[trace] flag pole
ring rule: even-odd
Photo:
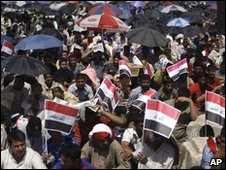
[[[206,108],[206,103],[207,95],[207,91],[205,91],[205,137],[207,137],[207,121]]]

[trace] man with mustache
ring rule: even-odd
[[[178,142],[183,142],[187,140],[187,136],[186,131],[187,126],[191,121],[195,121],[199,115],[199,113],[191,98],[190,97],[191,95],[189,89],[185,88],[186,87],[182,87],[178,89],[177,93],[177,97],[174,99],[166,100],[165,103],[181,111],[181,113],[174,130],[173,133],[174,137],[176,138]]]

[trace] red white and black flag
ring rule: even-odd
[[[3,52],[9,55],[12,55],[14,51],[14,46],[9,42],[5,40],[4,40],[2,45],[1,52]]]
[[[145,109],[146,104],[149,99],[152,99],[157,92],[154,90],[149,90],[146,92],[138,98],[132,103],[132,106],[137,107],[139,110],[144,111]]]
[[[213,92],[207,91],[206,92],[205,108],[206,114],[206,119],[213,122],[220,124],[222,126],[224,125],[225,117],[225,98],[220,95],[217,94]]]
[[[122,60],[119,60],[119,74],[122,75],[124,74],[128,76],[129,77],[131,77],[132,74],[130,69],[126,61]]]
[[[150,78],[151,80],[154,75],[155,71],[152,65],[148,63],[147,62],[146,67],[144,73],[144,74],[148,74]]]
[[[45,128],[49,130],[57,131],[62,132],[68,134],[71,132],[72,127],[74,124],[76,117],[78,116],[79,110],[68,105],[49,100],[45,100]]]
[[[144,121],[144,129],[153,131],[158,134],[167,138],[169,138],[171,135],[176,125],[176,124],[181,112],[178,110],[172,107],[161,101],[151,99],[147,101],[145,114]]]
[[[184,59],[180,60],[180,61],[176,63],[171,66],[167,67],[166,69],[168,73],[170,78],[172,78],[175,82],[178,78],[179,80],[180,75],[186,73],[188,73],[188,68],[187,59]]]
[[[103,103],[106,108],[107,106],[107,109],[111,112],[113,111],[118,104],[120,100],[120,99],[117,89],[113,83],[106,77],[101,84],[96,93],[97,97],[98,96],[100,103]]]

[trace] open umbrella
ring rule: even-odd
[[[168,27],[185,27],[190,25],[190,24],[186,19],[179,17],[181,18],[174,18],[174,19],[169,21],[167,24]]]
[[[32,57],[19,55],[15,55],[17,56],[11,56],[7,58],[1,62],[1,71],[3,71],[3,70],[10,73],[24,74],[26,75],[37,76],[43,74],[49,73],[50,71],[46,65],[45,65],[39,60]]]
[[[50,48],[61,47],[63,43],[63,42],[54,37],[49,35],[45,35],[39,34],[40,35],[35,35],[27,37],[21,40],[15,47],[18,50],[24,50],[39,49],[46,49]]]
[[[131,4],[133,6],[136,8],[140,8],[138,7],[144,8],[145,4],[144,5],[144,1],[132,1]]]
[[[202,33],[204,33],[204,31],[202,27],[196,26],[189,26],[183,29],[183,33],[185,37],[193,37],[198,35]]]
[[[168,13],[172,11],[178,11],[183,12],[187,12],[187,10],[180,6],[176,5],[170,5],[166,7],[161,10],[162,13]]]
[[[141,27],[133,29],[127,33],[126,34],[125,36],[127,37],[129,41],[143,45],[150,48],[155,47],[161,47],[166,46],[168,42],[166,38],[160,33],[159,32],[154,30],[150,28],[144,27]]]
[[[90,15],[102,14],[109,15],[118,16],[122,14],[122,10],[117,7],[117,6],[110,4],[101,4],[103,5],[99,5],[91,9],[88,13]]]
[[[78,24],[79,26],[84,27],[89,29],[93,29],[97,31],[98,30],[102,32],[108,30],[106,31],[115,32],[126,32],[130,29],[123,21],[116,17],[109,15],[93,15],[84,19],[80,22]]]
[[[128,10],[121,8],[120,9],[122,10],[122,14],[119,16],[117,16],[121,19],[127,19],[131,17],[132,17],[132,15],[129,10]]]

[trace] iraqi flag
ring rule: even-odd
[[[154,90],[150,90],[146,92],[133,102],[132,105],[133,106],[137,108],[142,111],[146,110],[145,109],[146,104],[148,100],[153,98],[156,93],[156,91]]]
[[[98,95],[99,101],[100,103],[104,104],[105,108],[107,108],[110,112],[111,113],[115,108],[118,104],[120,100],[119,93],[118,95],[117,89],[113,83],[106,77],[101,84],[96,93],[97,97]]]
[[[147,62],[145,69],[144,74],[148,74],[150,78],[151,80],[154,75],[155,71],[152,65],[148,63]]]
[[[178,78],[179,80],[180,75],[186,73],[188,73],[188,68],[187,59],[184,59],[180,60],[180,61],[176,63],[171,66],[167,67],[166,69],[168,73],[170,78],[172,78],[175,82]]]
[[[129,77],[131,77],[132,74],[130,69],[126,61],[122,60],[119,60],[119,74],[122,75],[124,74],[128,76]]]
[[[9,55],[12,55],[14,51],[14,46],[9,42],[5,40],[4,39],[2,46],[1,52],[3,52]]]
[[[75,120],[78,115],[79,110],[68,105],[49,100],[45,100],[45,122],[45,128],[49,130],[57,131],[62,132],[68,134],[71,132],[72,127],[74,124]]]
[[[147,101],[145,114],[144,121],[144,129],[153,131],[158,134],[167,138],[170,138],[171,135],[176,125],[176,124],[181,112],[178,110],[168,105],[161,101],[151,99]]]
[[[213,92],[207,91],[206,92],[205,108],[206,112],[206,119],[213,122],[220,124],[222,126],[224,125],[225,117],[225,98]]]

